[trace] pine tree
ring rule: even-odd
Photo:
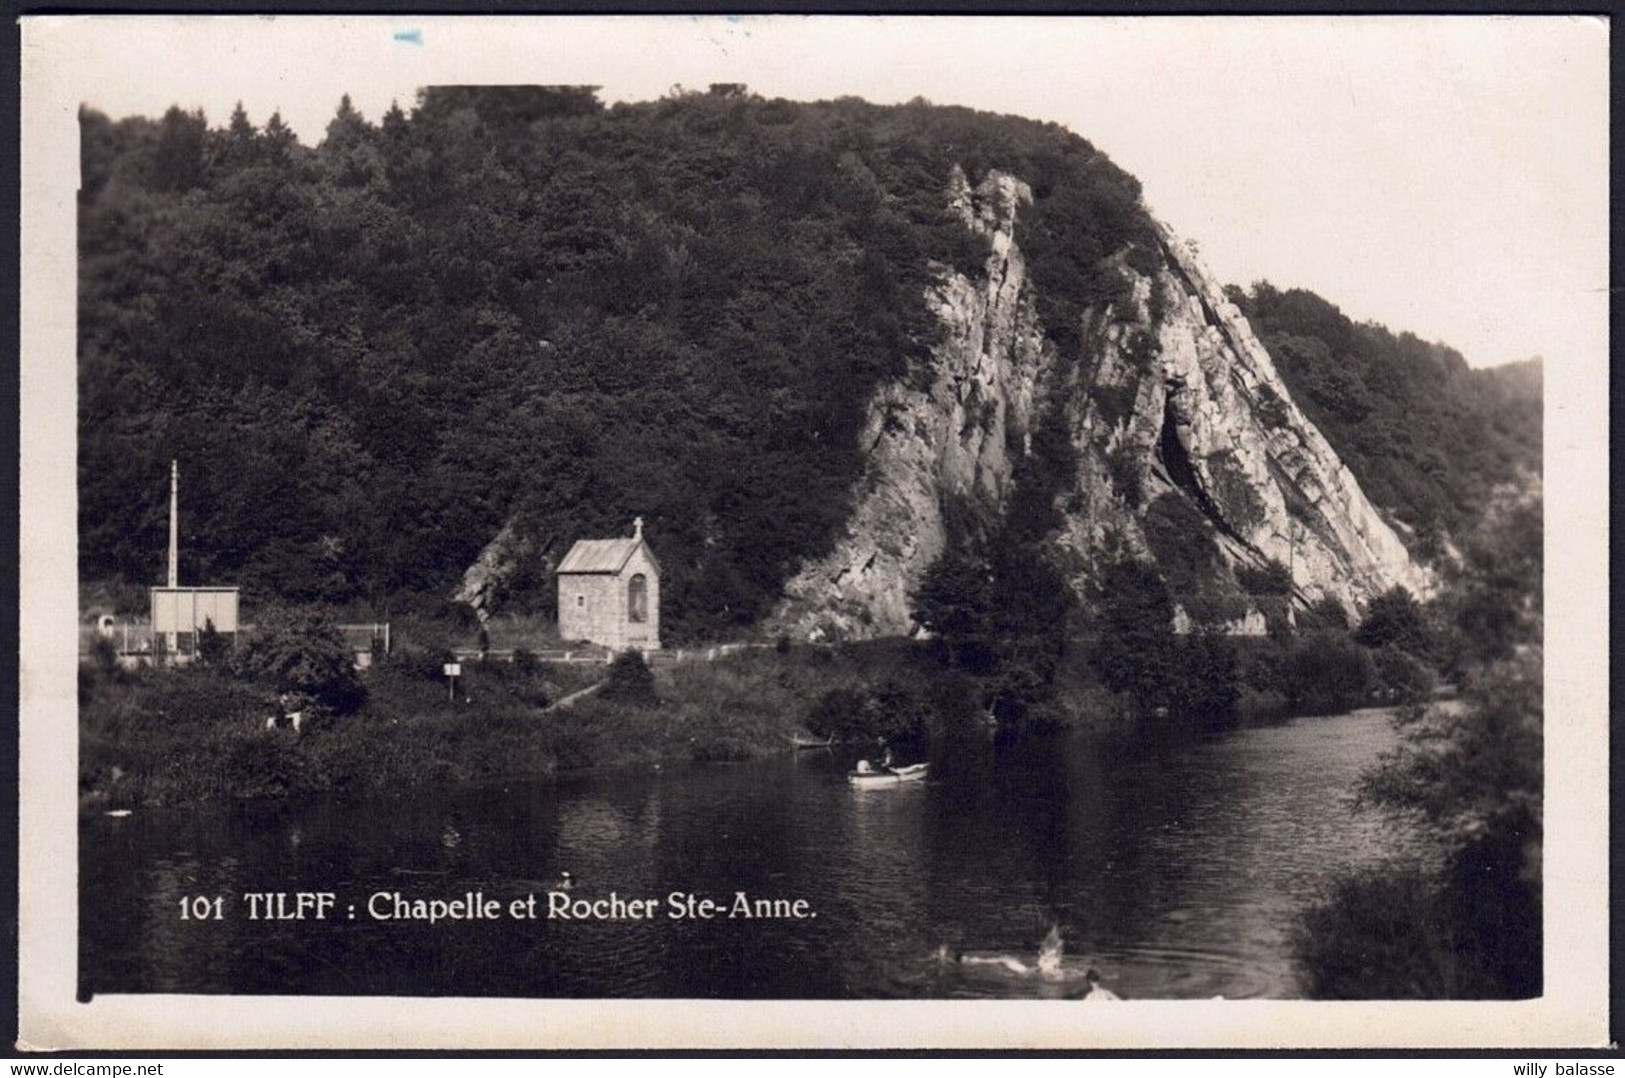
[[[296,136],[283,120],[279,111],[275,111],[268,120],[263,133],[262,140],[268,152],[268,156],[275,160],[285,160],[289,158],[292,148],[297,142]]]

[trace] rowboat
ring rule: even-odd
[[[882,770],[849,772],[848,779],[854,785],[860,787],[887,786],[924,779],[929,765],[924,763],[904,767]]]

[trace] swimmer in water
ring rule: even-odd
[[[1038,973],[1048,979],[1059,979],[1062,975],[1062,956],[1064,947],[1058,925],[1053,923],[1040,947],[1036,964]]]
[[[1029,966],[1019,959],[1009,955],[971,955],[961,952],[956,955],[956,961],[962,965],[987,965],[996,966],[1020,975],[1028,975],[1034,971],[1034,967]]]
[[[561,871],[557,882],[554,887],[554,891],[559,892],[566,892],[571,890],[574,886],[574,882],[571,874],[567,871]]]
[[[1062,964],[1064,948],[1058,924],[1052,926],[1040,946],[1036,963],[1031,965],[1011,955],[969,955],[962,952],[956,953],[955,960],[961,965],[985,965],[996,966],[1021,976],[1038,975],[1047,980],[1062,980],[1065,976]],[[945,954],[946,947],[939,949],[939,954]]]

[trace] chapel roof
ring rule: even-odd
[[[603,573],[614,574],[622,571],[635,553],[642,548],[646,557],[658,573],[660,568],[658,561],[643,541],[643,518],[639,517],[634,520],[634,536],[610,539],[589,539],[576,541],[557,568],[559,574],[586,574]]]

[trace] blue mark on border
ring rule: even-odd
[[[392,36],[395,41],[421,46],[423,42],[422,30],[414,28],[409,30],[399,31],[394,32]]]

